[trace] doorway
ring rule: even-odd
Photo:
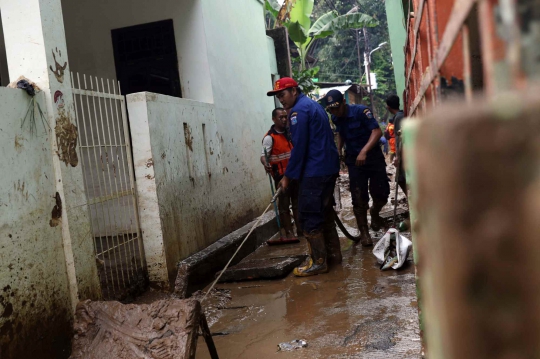
[[[175,37],[172,19],[111,30],[117,77],[121,84],[121,95],[140,92],[151,92],[176,97],[181,97],[181,93]]]

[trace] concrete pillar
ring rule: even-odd
[[[0,4],[5,41],[10,81],[14,81],[21,76],[25,76],[36,83],[45,93],[52,138],[52,151],[57,190],[62,210],[60,219],[51,218],[50,226],[62,225],[63,245],[73,308],[79,299],[98,299],[101,293],[95,260],[93,241],[88,212],[79,153],[76,148],[78,132],[76,126],[69,65],[61,5],[61,0],[27,0],[23,2],[10,0],[0,0]]]

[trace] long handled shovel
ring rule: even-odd
[[[279,230],[280,238],[278,239],[271,239],[267,241],[267,245],[278,245],[294,243],[298,243],[300,241],[296,238],[290,239],[283,237],[281,229],[282,229],[280,221],[278,207],[276,201],[273,201],[274,209]],[[270,174],[268,174],[272,196],[274,197],[275,195],[274,185]],[[269,163],[269,157],[266,148],[264,150],[265,155],[266,163]]]

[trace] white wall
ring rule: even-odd
[[[231,229],[230,224],[246,214],[227,206],[227,200],[233,196],[229,184],[225,180],[228,169],[222,165],[221,139],[218,132],[214,105],[150,93],[128,94],[128,107],[130,114],[131,132],[134,145],[134,160],[139,200],[140,216],[150,280],[155,284],[167,287],[167,281],[173,281],[176,274],[176,265],[179,260],[205,247]]]
[[[63,0],[62,4],[67,43],[71,69],[72,71],[116,80],[116,75],[111,33],[114,29],[169,19],[173,19],[179,64],[179,71],[183,97],[205,102],[213,102],[212,90],[208,66],[201,0],[90,0]]]
[[[49,128],[45,131],[40,119],[37,119],[35,136],[29,132],[29,118],[21,129],[21,122],[29,105],[29,96],[21,90],[0,88],[0,166],[3,170],[0,179],[0,311],[0,345],[2,357],[62,357],[52,348],[60,343],[69,343],[71,328],[71,307],[62,237],[62,225],[51,227],[49,223],[55,202],[55,177],[52,160]],[[42,110],[46,111],[43,92],[37,95]]]
[[[110,29],[124,27],[173,18],[179,61],[179,70],[184,100],[163,96],[138,94],[130,96],[128,106],[140,199],[143,234],[151,281],[161,284],[168,279],[174,279],[176,262],[199,250],[258,216],[271,196],[267,178],[259,161],[262,138],[271,124],[271,112],[274,107],[273,99],[266,96],[266,92],[272,88],[272,71],[275,66],[273,44],[267,39],[263,18],[263,4],[256,0],[213,1],[207,0],[157,0],[150,2],[142,0],[63,0],[63,7],[69,55],[73,70],[111,78],[116,77]],[[183,122],[189,124],[194,140],[191,155],[191,179],[187,168]],[[206,123],[207,142],[212,141],[215,148],[209,164],[212,176],[208,176],[201,131],[202,123]],[[154,229],[145,228],[145,222],[151,223]],[[195,103],[186,99],[200,101]],[[145,202],[145,193],[149,196]]]

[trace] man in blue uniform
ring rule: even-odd
[[[341,263],[342,258],[338,234],[335,226],[333,210],[334,201],[333,194],[335,185],[339,172],[339,159],[328,117],[325,111],[320,105],[303,94],[298,87],[297,83],[291,78],[283,78],[275,82],[274,90],[268,92],[268,96],[276,96],[288,114],[293,147],[290,159],[280,186],[283,190],[287,190],[290,180],[295,179],[299,180],[299,194],[298,203],[300,219],[310,252],[310,257],[306,265],[298,267],[293,271],[296,276],[309,276],[328,272],[328,261],[335,263]]]
[[[379,215],[380,211],[387,202],[390,191],[386,169],[385,159],[378,142],[382,135],[382,131],[368,107],[361,105],[347,105],[340,91],[331,89],[326,96],[327,109],[332,115],[332,120],[335,124],[338,135],[338,153],[342,154],[343,145],[346,146],[345,162],[349,169],[350,188],[354,213],[361,233],[360,240],[363,246],[369,246],[373,244],[369,232],[367,218],[367,210],[370,209],[371,221],[371,228],[376,231],[386,225]],[[369,192],[373,200],[373,206],[369,209]]]

